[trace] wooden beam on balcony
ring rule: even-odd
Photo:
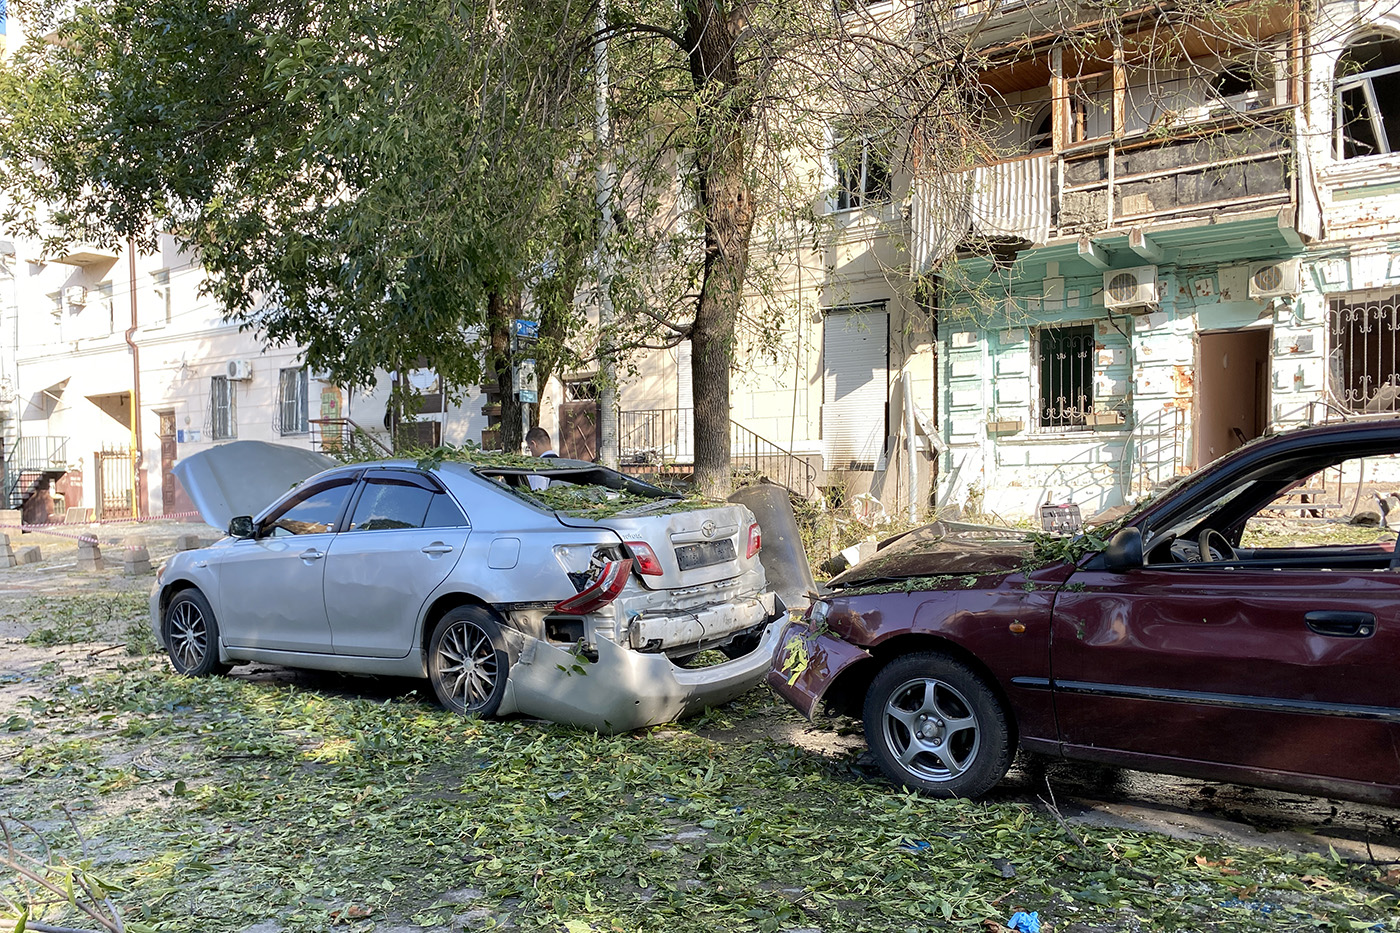
[[[1077,249],[1079,257],[1098,269],[1107,270],[1110,265],[1109,258],[1106,252],[1092,242],[1088,235],[1081,235],[1078,240]]]
[[[1148,262],[1156,264],[1162,262],[1164,257],[1163,250],[1143,232],[1141,227],[1133,227],[1129,233],[1129,246],[1135,254]]]

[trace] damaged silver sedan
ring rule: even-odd
[[[150,601],[152,626],[178,672],[195,676],[222,673],[240,662],[427,678],[445,708],[483,716],[519,713],[616,732],[668,721],[732,699],[763,679],[776,642],[784,602],[768,587],[760,558],[761,530],[747,506],[691,500],[587,462],[490,456],[428,464],[394,461],[338,466],[315,474],[254,515],[236,513],[330,461],[314,453],[258,442],[235,442],[185,459],[175,470],[206,520],[229,533],[209,548],[178,553],[163,567]],[[716,648],[730,660],[692,668],[691,658]]]

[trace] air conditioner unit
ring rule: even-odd
[[[80,286],[70,286],[64,289],[64,295],[66,304],[71,307],[82,307],[86,305],[88,291],[86,287]]]
[[[1248,291],[1250,299],[1267,299],[1296,296],[1301,290],[1301,259],[1296,258],[1280,261],[1251,264]]]
[[[248,360],[232,360],[227,365],[227,378],[232,381],[244,381],[252,379],[253,373],[253,369],[252,362]]]
[[[1112,270],[1103,273],[1103,299],[1105,307],[1111,309],[1144,308],[1155,306],[1158,300],[1157,266],[1143,266],[1124,269]]]

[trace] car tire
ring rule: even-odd
[[[166,607],[162,620],[162,637],[173,666],[178,674],[194,677],[202,677],[227,673],[231,666],[219,662],[219,631],[216,619],[206,597],[200,590],[192,588],[180,591],[172,597]]]
[[[509,660],[499,623],[487,608],[469,605],[450,610],[435,626],[429,643],[428,666],[429,677],[438,700],[444,708],[461,714],[489,717],[495,714],[501,704],[509,671]]]
[[[924,652],[901,656],[884,667],[874,678],[865,699],[863,720],[868,746],[879,767],[893,782],[938,797],[979,797],[1000,781],[1009,768],[1012,755],[1009,724],[1001,703],[984,679],[965,664],[940,653]]]

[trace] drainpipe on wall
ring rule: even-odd
[[[912,378],[907,366],[901,376],[904,407],[904,427],[906,439],[908,467],[907,471],[908,519],[912,525],[918,521],[918,502],[917,439],[915,435],[916,428],[912,390]]]
[[[133,453],[132,468],[132,487],[133,491],[132,518],[141,518],[144,511],[144,479],[143,466],[144,454],[141,445],[141,417],[139,348],[133,338],[138,324],[137,278],[136,267],[136,249],[134,239],[129,237],[127,246],[128,250],[130,285],[129,289],[131,326],[125,331],[125,340],[132,353],[133,381],[130,422],[131,426],[131,445]]]

